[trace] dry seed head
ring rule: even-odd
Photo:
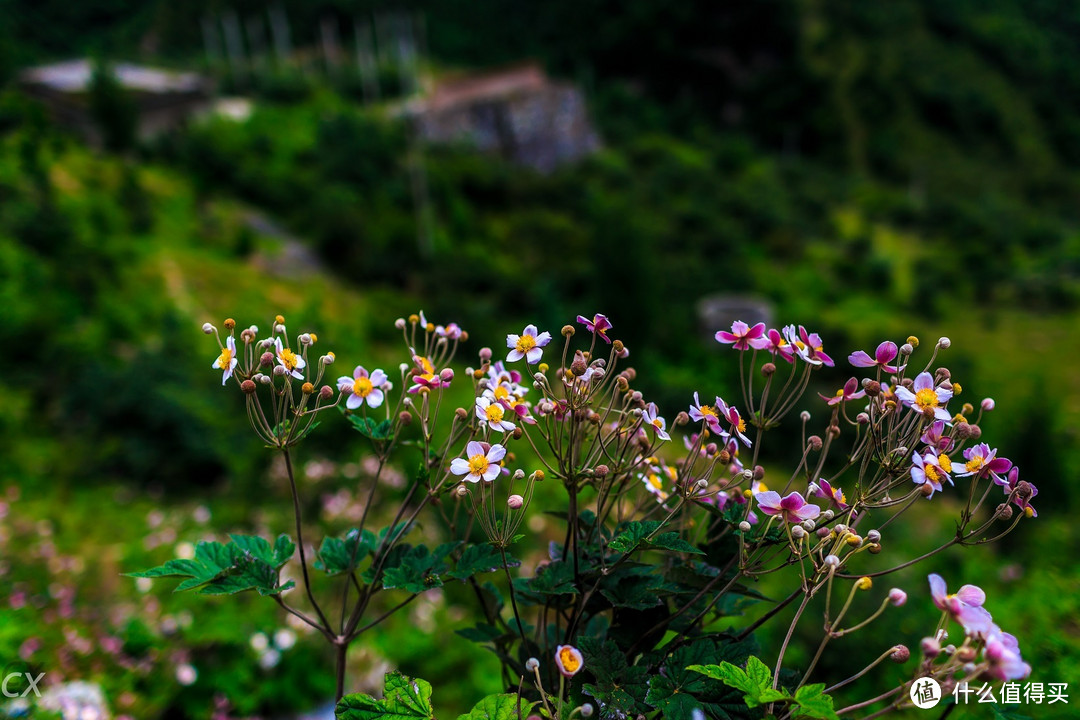
[[[767,362],[762,366],[761,370],[762,376],[768,377],[775,373],[776,368],[775,364],[771,362]]]
[[[309,382],[304,382],[301,387],[302,392],[306,395],[308,395],[314,392],[314,385]]]
[[[226,318],[223,324],[226,329],[232,331],[236,326],[236,321],[231,318]]]
[[[612,346],[616,354],[620,354],[625,348],[625,346],[621,340],[615,339]]]
[[[571,325],[564,325],[561,330],[561,333],[563,336],[568,338],[573,336],[576,332],[575,328]]]
[[[285,318],[281,315],[279,314],[275,316],[275,324],[277,325],[281,325],[285,323]]]

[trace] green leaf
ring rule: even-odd
[[[374,551],[377,541],[375,535],[365,529],[362,534],[356,529],[351,529],[341,538],[324,537],[314,564],[315,568],[326,572],[330,575],[336,575],[355,571],[363,560]]]
[[[377,441],[382,441],[390,439],[393,434],[393,425],[392,421],[388,419],[378,422],[370,418],[365,417],[348,410],[343,410],[346,417],[354,428],[364,436]]]
[[[562,561],[554,561],[537,568],[535,576],[531,578],[516,578],[514,584],[516,588],[535,602],[543,603],[546,596],[571,595],[577,594],[577,590],[574,584],[574,574],[572,564]]]
[[[593,637],[585,637],[580,640],[580,648],[585,660],[585,665],[594,675],[597,682],[583,685],[582,692],[594,698],[599,709],[600,720],[612,720],[649,712],[649,707],[644,703],[649,687],[649,673],[646,667],[628,665],[624,655],[613,641],[606,639],[602,641]]]
[[[432,691],[430,683],[420,679],[412,679],[397,672],[390,672],[385,677],[384,699],[377,700],[370,696],[360,693],[345,696],[337,704],[335,714],[336,720],[415,720],[419,718],[425,720],[434,720],[435,716],[430,701]]]
[[[824,694],[825,683],[802,686],[795,693],[794,700],[798,707],[794,716],[812,718],[823,720],[838,720],[838,716],[834,710],[832,697]]]
[[[603,578],[600,592],[615,607],[643,610],[655,607],[661,603],[661,597],[670,594],[676,587],[665,582],[663,578],[652,573],[652,565],[629,565],[623,564],[613,573]]]
[[[491,642],[504,635],[503,631],[496,627],[485,623],[479,623],[472,627],[459,629],[454,632],[459,635],[473,642],[482,643]]]
[[[739,701],[741,693],[729,689],[721,682],[697,672],[693,668],[715,658],[720,651],[716,643],[710,640],[700,640],[690,645],[681,647],[673,652],[664,662],[663,672],[649,678],[649,692],[646,698],[648,704],[662,711],[665,718],[687,718],[694,707],[700,707],[710,716],[716,718],[732,718],[745,716],[745,705]]]
[[[635,521],[630,523],[608,544],[611,550],[625,554],[632,552],[640,546],[647,548],[672,550],[670,551],[698,554],[705,554],[685,541],[674,531],[663,533],[648,539],[650,535],[660,528],[663,523],[659,521],[649,521],[641,522]]]
[[[386,569],[383,580],[383,589],[403,589],[413,593],[418,593],[442,586],[441,574],[447,571],[445,559],[461,542],[443,543],[433,551],[422,545],[413,548],[404,554],[397,566]]]
[[[456,568],[447,574],[451,577],[463,581],[476,574],[490,572],[501,569],[503,565],[502,555],[497,548],[487,543],[468,546],[456,564]],[[519,561],[507,555],[507,563],[511,568],[521,565]]]
[[[133,577],[186,577],[177,587],[176,592],[198,588],[200,593],[209,595],[232,594],[247,590],[255,590],[264,595],[274,595],[294,586],[293,581],[279,586],[279,570],[295,554],[295,545],[287,535],[280,535],[273,546],[265,539],[253,536],[231,535],[231,543],[201,542],[197,545],[193,559],[170,560],[165,565],[142,572],[128,574]]]
[[[744,701],[748,707],[753,708],[763,704],[780,701],[788,702],[794,699],[788,692],[772,688],[772,674],[768,667],[757,657],[749,656],[745,670],[725,660],[719,665],[690,665],[687,669],[717,680],[741,692],[744,696]],[[831,710],[831,698],[829,701]]]
[[[457,720],[518,720],[527,716],[536,703],[522,700],[519,707],[519,700],[517,694],[499,694],[487,696],[474,706],[470,712],[459,716]]]

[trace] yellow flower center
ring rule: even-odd
[[[739,433],[745,433],[746,429],[746,424],[744,419],[740,417],[739,421],[736,427]]]
[[[946,455],[942,455],[938,457],[938,462],[943,471],[947,473],[952,471],[952,463],[950,458]]]
[[[660,418],[655,419],[650,422],[653,426],[659,429],[663,430],[663,424]]]
[[[935,483],[939,481],[941,476],[937,469],[931,465],[925,465],[924,470],[926,477],[931,481]]]
[[[840,389],[835,392],[835,397],[843,397],[844,395],[844,389]]]
[[[504,386],[499,386],[495,388],[493,393],[496,400],[502,401],[503,400],[509,400],[510,395],[509,389]]]
[[[971,459],[965,464],[967,471],[972,472],[977,472],[983,467],[984,463],[984,458],[980,456],[976,456]]]
[[[485,455],[481,454],[477,454],[469,457],[469,464],[470,474],[481,476],[487,472],[490,464]]]
[[[486,414],[487,420],[494,423],[498,423],[502,421],[504,415],[504,411],[501,405],[494,403],[486,407]]]
[[[536,340],[534,336],[526,334],[519,337],[518,341],[516,342],[515,349],[519,352],[525,354],[536,346]]]
[[[353,389],[354,394],[363,398],[370,394],[374,388],[373,384],[368,377],[361,377],[354,380]]]
[[[223,348],[220,356],[217,362],[218,367],[222,369],[228,369],[229,366],[233,358],[233,351],[227,348]]]
[[[918,391],[915,395],[915,403],[921,410],[926,411],[932,410],[939,405],[937,393],[933,388],[927,388]]]
[[[709,417],[718,417],[717,413],[711,406],[705,405],[701,405],[699,409],[700,413],[704,416]]]
[[[649,486],[655,489],[660,490],[663,486],[662,481],[658,475],[654,473],[652,473],[647,476],[647,481]]]
[[[581,663],[576,654],[569,647],[564,647],[559,652],[559,656],[563,669],[568,673],[576,673],[581,666]]]
[[[279,358],[286,370],[291,371],[297,366],[297,357],[291,349],[285,348],[279,353]]]

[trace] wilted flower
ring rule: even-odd
[[[876,349],[874,358],[870,357],[865,351],[856,351],[849,356],[849,362],[856,367],[879,367],[887,373],[896,374],[905,368],[907,364],[898,366],[889,364],[897,357],[898,347],[894,342],[886,341],[879,344]]]
[[[776,491],[764,491],[756,494],[755,498],[761,511],[770,516],[781,515],[784,520],[790,523],[798,523],[818,517],[821,511],[819,507],[806,502],[802,495],[795,491],[782,498]]]
[[[584,324],[586,329],[610,344],[612,340],[606,336],[606,331],[613,327],[607,317],[602,314],[595,314],[592,320],[580,315],[577,316],[577,322]]]
[[[744,351],[750,348],[753,341],[761,338],[765,335],[766,327],[764,323],[758,323],[751,328],[744,321],[733,321],[731,332],[719,331],[715,334],[715,338],[719,343],[732,344],[734,349]]]
[[[499,444],[489,446],[485,443],[470,441],[466,448],[467,458],[456,458],[451,462],[450,469],[453,474],[466,476],[462,479],[475,483],[481,481],[492,481],[498,476],[501,470],[500,463],[506,453],[505,448]]]
[[[556,664],[561,674],[566,677],[572,677],[584,667],[584,660],[580,651],[574,647],[569,645],[561,645],[556,647],[555,660]]]
[[[823,400],[826,400],[828,405],[835,405],[841,402],[862,398],[866,394],[864,390],[856,390],[859,386],[857,379],[852,377],[845,383],[844,387],[840,389],[831,397],[818,393]]]
[[[544,332],[537,334],[537,326],[529,324],[524,330],[522,335],[507,334],[507,347],[511,348],[506,361],[515,362],[525,358],[528,364],[538,364],[542,356],[542,350],[551,340],[550,332]]]
[[[222,349],[221,353],[212,365],[212,369],[219,369],[223,370],[222,386],[224,386],[232,374],[238,362],[234,337],[230,335],[226,339],[226,346]]]
[[[953,391],[942,387],[934,387],[933,376],[928,372],[923,372],[916,377],[912,386],[914,391],[902,386],[898,386],[895,391],[896,397],[904,404],[928,417],[935,418],[947,422],[951,421],[951,414],[941,406],[953,396]]]
[[[1028,488],[1030,488],[1030,494],[1024,493],[1015,493],[1020,482],[1018,475],[1019,472],[1018,467],[1014,466],[1009,470],[1007,477],[1007,483],[1004,489],[1006,493],[1010,494],[1012,498],[1012,502],[1024,512],[1026,517],[1038,517],[1037,510],[1029,503],[1039,492],[1036,486],[1030,483],[1026,483]]]
[[[384,394],[381,388],[386,384],[388,379],[386,374],[382,369],[377,369],[369,375],[368,371],[360,365],[354,369],[353,377],[343,376],[338,378],[338,388],[341,393],[350,393],[345,406],[352,411],[365,403],[371,408],[377,408],[383,403]]]
[[[302,356],[298,355],[288,348],[284,347],[280,337],[275,338],[275,357],[279,365],[283,367],[286,372],[296,379],[303,379],[303,375],[299,371],[306,367],[306,362]]]

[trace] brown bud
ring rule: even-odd
[[[625,347],[621,340],[615,339],[612,346],[615,353],[618,354],[622,353]]]
[[[823,446],[823,441],[819,436],[815,435],[811,435],[808,439],[808,444],[813,451],[820,451]]]
[[[718,458],[719,462],[723,465],[728,465],[731,461],[732,458],[730,452],[725,449],[719,452]]]
[[[674,424],[678,426],[682,426],[687,424],[690,419],[688,413],[684,411],[680,411],[676,416],[674,420]]]
[[[876,397],[880,395],[881,389],[881,383],[875,380],[870,380],[864,387],[866,394],[871,397]]]
[[[955,425],[957,439],[963,440],[971,437],[971,425],[965,422],[960,422]]]
[[[931,483],[927,482],[920,487],[920,491],[923,496],[928,497],[934,493],[935,489]]]
[[[587,370],[587,364],[582,353],[579,350],[575,355],[574,359],[571,364],[569,369],[572,374],[577,377],[584,375]]]
[[[981,427],[975,424],[970,424],[970,437],[974,440],[978,440],[981,436]]]
[[[256,337],[255,333],[249,328],[245,328],[240,334],[241,339],[245,344],[249,344],[255,341]]]
[[[268,367],[273,363],[274,359],[274,354],[270,352],[264,352],[260,357],[260,366],[264,367]]]
[[[231,318],[226,318],[223,324],[225,328],[229,330],[233,330],[236,326],[235,320]]]
[[[762,376],[768,377],[775,373],[776,368],[775,364],[771,362],[767,362],[762,366],[761,370]]]
[[[249,395],[255,393],[256,389],[256,385],[254,381],[249,379],[245,380],[241,383],[241,388],[244,393]]]
[[[301,388],[304,395],[308,395],[313,393],[315,388],[313,384],[309,382],[304,382]]]
[[[629,384],[625,376],[621,374],[616,378],[616,383],[617,389],[621,392],[626,393],[629,389]]]
[[[574,335],[576,331],[573,326],[568,324],[563,326],[561,330],[561,333],[563,336],[568,338]]]
[[[402,426],[407,426],[411,424],[413,420],[412,414],[408,411],[403,411],[399,413],[398,418],[399,421]]]
[[[602,478],[606,476],[610,471],[609,467],[605,464],[600,464],[595,467],[594,472],[594,476]]]
[[[972,646],[963,646],[957,649],[956,656],[961,662],[971,662],[977,657],[977,652]]]
[[[455,411],[455,415],[458,420],[464,421],[468,419],[469,413],[463,408],[458,407]]]
[[[327,385],[323,385],[319,392],[321,399],[328,400],[332,398],[334,394],[334,390],[331,386]]]
[[[890,659],[898,664],[906,662],[910,657],[910,651],[908,647],[904,645],[899,645],[894,648],[893,652],[890,656]]]
[[[1013,515],[1013,509],[1008,503],[1000,503],[995,510],[995,517],[1002,520],[1010,520]]]
[[[1026,500],[1032,497],[1033,493],[1033,488],[1031,484],[1026,481],[1022,481],[1018,483],[1016,490],[1016,496],[1022,500]]]
[[[961,414],[967,416],[974,414],[974,406],[970,403],[964,403],[961,407]]]
[[[514,440],[516,440],[521,438],[523,434],[523,429],[519,426],[515,427],[511,434]]]
[[[936,369],[935,374],[936,382],[940,384],[942,382],[951,378],[951,373],[949,369],[945,367],[940,367]]]
[[[753,479],[758,481],[762,480],[765,476],[765,472],[764,468],[760,465],[756,465],[753,469]]]
[[[840,436],[841,430],[839,426],[835,424],[831,424],[827,430],[830,436],[832,436],[834,439]]]
[[[870,553],[875,555],[881,552],[881,545],[878,543],[872,543],[868,545],[867,550]]]

